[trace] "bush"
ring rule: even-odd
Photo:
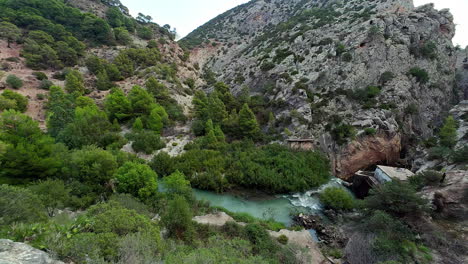
[[[374,128],[365,128],[364,131],[366,135],[375,135],[377,132],[378,131]]]
[[[52,217],[55,213],[56,209],[61,209],[65,207],[69,203],[70,199],[70,188],[66,187],[63,181],[59,180],[55,180],[47,179],[49,180],[42,181],[36,184],[31,186],[30,188],[39,198],[43,205],[44,204],[47,209],[48,215]]]
[[[461,148],[454,151],[452,156],[452,160],[457,163],[464,163],[468,162],[468,146],[465,146]]]
[[[342,56],[343,61],[347,62],[351,62],[353,58],[353,57],[349,52],[345,52]]]
[[[170,155],[165,152],[161,151],[153,157],[152,162],[151,160],[150,165],[155,172],[160,176],[166,176],[170,174],[174,171],[176,170],[174,168],[175,164],[174,159],[172,159]]]
[[[183,197],[177,195],[171,200],[170,200],[164,213],[161,220],[167,228],[169,233],[169,236],[180,240],[183,240],[190,243],[194,238],[194,226],[192,220],[192,213],[189,205]]]
[[[284,245],[286,245],[288,242],[288,237],[284,235],[280,235],[277,239],[279,243],[280,243]]]
[[[398,217],[401,217],[407,215],[420,215],[428,210],[428,201],[422,198],[410,184],[396,180],[389,182],[372,189],[369,196],[365,198],[364,202],[366,207],[375,210],[381,210]]]
[[[439,184],[442,179],[442,174],[436,171],[428,170],[427,170],[410,177],[408,180],[411,185],[416,189],[419,190],[423,188],[425,186],[435,186]]]
[[[36,79],[41,81],[43,80],[47,80],[48,78],[46,74],[42,72],[33,72],[32,75],[36,77]]]
[[[6,185],[0,185],[0,191],[1,195],[0,204],[0,225],[8,225],[15,222],[33,223],[42,221],[46,219],[46,213],[40,199],[34,194],[30,190]]]
[[[115,177],[117,181],[117,190],[122,193],[128,193],[133,195],[141,199],[146,199],[154,195],[157,191],[157,175],[149,166],[145,164],[141,164],[133,162],[126,162],[123,166],[119,168],[115,174]]]
[[[18,89],[22,87],[23,85],[23,81],[15,75],[8,75],[6,81],[6,82],[10,87],[14,89]]]
[[[276,66],[275,63],[267,61],[263,63],[262,63],[260,67],[261,70],[264,71],[268,71],[272,69]]]
[[[393,79],[395,76],[392,72],[388,71],[387,71],[383,73],[382,74],[380,78],[380,82],[381,84],[385,84]]]
[[[354,206],[354,200],[351,194],[345,190],[341,188],[337,187],[331,187],[326,189],[321,193],[320,194],[320,201],[327,207],[337,210],[349,210],[353,208]]]
[[[157,150],[161,149],[165,147],[165,143],[161,141],[160,135],[157,133],[153,131],[146,130],[142,130],[137,132],[127,135],[129,139],[133,141],[132,145],[132,149],[137,152],[143,152],[146,154],[150,154]]]
[[[23,113],[26,112],[28,105],[28,98],[18,93],[14,92],[10,90],[5,90],[0,96],[0,110],[13,109]]]
[[[430,78],[429,77],[429,73],[425,70],[418,67],[415,67],[410,69],[409,74],[415,77],[416,77],[417,82],[418,82],[423,84],[428,82]]]

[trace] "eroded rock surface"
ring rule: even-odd
[[[20,243],[5,239],[0,239],[0,264],[64,264],[63,262],[52,259],[47,253],[32,247],[24,243]]]

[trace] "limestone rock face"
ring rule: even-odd
[[[425,187],[421,192],[424,198],[431,200],[437,212],[444,217],[451,218],[455,218],[463,221],[467,219],[468,215],[468,171],[464,170],[456,170],[447,172],[443,183],[439,186],[433,186]]]
[[[409,143],[433,136],[434,128],[440,125],[447,112],[460,98],[460,91],[453,88],[457,63],[457,52],[451,41],[455,33],[454,17],[446,10],[436,10],[432,4],[414,8],[413,0],[363,1],[344,1],[322,0],[302,1],[292,0],[256,0],[226,12],[190,34],[181,42],[192,48],[192,59],[198,62],[202,68],[208,69],[216,73],[218,80],[226,82],[236,94],[245,86],[249,87],[252,94],[264,96],[269,111],[274,114],[279,134],[286,128],[292,132],[291,138],[311,138],[316,140],[315,145],[321,147],[335,163],[336,172],[346,178],[353,171],[368,165],[367,159],[376,153],[376,162],[396,158],[396,150],[410,147]],[[374,139],[360,139],[366,129],[374,129],[390,138],[390,146],[372,145],[382,143],[378,136]],[[338,128],[343,124],[352,126],[357,133],[356,144],[351,136],[337,144]],[[366,91],[375,90],[375,95]]]
[[[5,239],[0,239],[0,264],[64,264],[63,262],[52,259],[48,254],[42,251],[32,247],[24,243],[20,243]]]

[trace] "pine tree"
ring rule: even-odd
[[[439,133],[440,143],[443,146],[448,148],[452,148],[456,145],[457,141],[457,124],[455,120],[452,116],[448,116],[450,117],[447,117],[442,128],[441,129]]]
[[[156,78],[152,77],[151,77],[146,81],[145,86],[148,92],[150,92],[156,99],[161,100],[167,100],[169,97],[169,92],[167,88],[161,83],[156,80]]]
[[[11,42],[15,41],[20,37],[21,31],[17,26],[11,23],[5,21],[0,23],[0,38],[3,38],[7,39],[8,47],[8,48],[12,48],[10,46]]]
[[[112,88],[112,82],[110,81],[106,71],[105,70],[101,70],[96,76],[97,78],[96,82],[96,86],[98,90],[104,91],[108,90]]]
[[[214,130],[214,133],[216,137],[218,143],[224,143],[225,141],[225,136],[220,126],[218,125],[217,125]]]
[[[150,114],[150,115],[147,120],[147,128],[152,130],[155,132],[160,134],[161,133],[164,126],[163,118],[161,116],[158,112],[157,109],[153,109]]]
[[[213,121],[214,123],[219,124],[225,119],[228,115],[226,108],[222,100],[219,99],[216,93],[211,93],[208,97],[208,112],[209,116]]]
[[[254,114],[246,103],[245,103],[239,113],[239,126],[240,132],[243,137],[252,139],[256,138],[259,134],[260,130],[258,123]]]
[[[65,90],[69,93],[76,93],[80,95],[83,95],[85,91],[84,81],[82,75],[78,71],[74,70],[70,72],[69,72],[66,77]]]
[[[118,88],[113,88],[110,93],[105,99],[104,104],[104,108],[110,119],[112,120],[116,119],[121,121],[126,119],[130,117],[132,113],[132,109],[130,101],[125,95],[122,89]]]
[[[142,131],[143,129],[143,121],[142,123],[141,118],[136,118],[136,119],[133,124],[132,129],[135,132]]]

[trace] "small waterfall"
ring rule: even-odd
[[[323,207],[319,200],[318,194],[327,188],[332,187],[339,187],[344,188],[342,184],[344,182],[340,179],[336,178],[332,178],[329,182],[317,188],[301,193],[297,193],[289,195],[284,195],[280,197],[288,199],[293,206],[307,208],[313,212],[317,212],[322,211]]]

